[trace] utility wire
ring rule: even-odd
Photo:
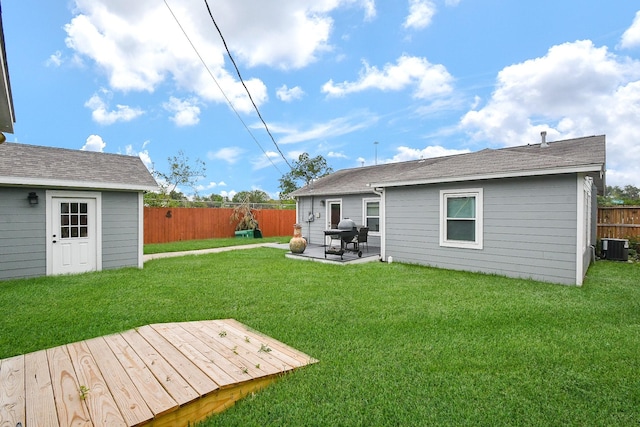
[[[207,71],[226,100],[231,109],[232,109],[251,137],[261,150],[265,156],[274,167],[281,175],[283,174],[258,141],[257,139],[234,106],[232,102],[226,94],[219,83],[206,63],[193,43],[166,0],[163,0],[166,6],[198,57]],[[290,168],[292,166],[287,162],[285,157],[285,163],[286,161]]]
[[[251,102],[252,103],[257,114],[264,126],[266,131],[270,137],[274,145],[289,168],[293,170],[293,168],[281,150],[270,131],[268,127],[252,97],[250,92],[245,83],[242,77],[238,67],[228,47],[225,39],[221,31],[214,18],[210,8],[207,0],[204,0],[206,6],[209,13],[211,19],[219,34],[224,46],[233,65],[235,69],[240,81],[245,89]]]

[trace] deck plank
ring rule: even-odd
[[[147,405],[154,415],[154,417],[177,409],[178,404],[161,385],[143,361],[120,334],[115,334],[104,337],[114,354],[118,359],[123,367],[138,389]]]
[[[241,336],[249,334],[253,334],[258,338],[251,343],[255,345],[260,349],[267,348],[270,350],[260,351],[262,353],[266,353],[279,360],[282,366],[287,369],[304,366],[308,364],[318,362],[304,353],[298,351],[283,343],[275,339],[251,329],[234,319],[225,319],[210,322],[220,326],[228,331],[233,331]]]
[[[3,413],[0,413],[0,425],[5,426],[15,426],[25,423],[25,415],[26,411],[25,407],[24,386],[24,355],[14,356],[14,357],[2,360],[0,364],[0,407],[4,408]]]
[[[149,325],[138,328],[138,333],[146,339],[164,358],[170,364],[171,364],[194,389],[201,396],[211,392],[219,388],[217,384],[196,366],[183,354],[154,329]]]
[[[225,347],[217,345],[217,340],[221,339],[220,337],[201,334],[191,330],[186,324],[170,324],[173,331],[181,336],[190,343],[200,352],[209,359],[222,370],[227,373],[233,378],[235,383],[246,381],[253,378],[248,372],[247,364],[237,353],[227,349]]]
[[[47,358],[46,350],[36,351],[25,355],[25,402],[38,402],[37,405],[30,404],[26,406],[26,421],[25,425],[34,426],[42,426],[59,427],[59,424],[56,410],[50,373]]]
[[[181,406],[199,397],[199,395],[168,361],[163,358],[153,346],[148,342],[135,330],[129,330],[120,334],[127,342],[141,359],[153,374],[160,384],[169,394],[179,406]]]
[[[257,332],[238,322],[228,320],[154,324],[116,334],[91,339],[6,359],[0,361],[0,427],[33,426],[59,427],[124,426],[166,427],[196,423],[235,404],[238,400],[265,387],[278,379],[282,373],[316,360],[278,341]]]
[[[211,358],[199,351],[196,347],[200,347],[198,343],[190,342],[189,337],[185,337],[170,324],[166,323],[164,324],[157,324],[151,325],[154,329],[168,340],[172,342],[176,347],[180,351],[200,369],[206,374],[220,387],[227,386],[236,382],[236,379],[226,372],[213,362]]]
[[[139,425],[152,419],[153,414],[146,404],[144,400],[122,366],[115,357],[103,337],[91,339],[86,341],[96,363],[100,369],[105,380],[124,419],[129,426]]]
[[[257,342],[257,338],[253,335],[246,334],[242,336],[235,334],[229,334],[218,340],[209,339],[209,342],[206,337],[213,337],[218,335],[222,329],[216,329],[214,325],[208,322],[202,321],[196,321],[192,322],[186,322],[183,327],[210,345],[219,347],[222,354],[226,354],[236,352],[249,368],[249,373],[255,378],[266,375],[282,372],[282,365],[280,361],[266,353],[259,351],[259,346],[251,345],[251,342]]]
[[[99,425],[120,426],[125,426],[127,425],[101,372],[86,342],[82,341],[66,345],[71,360],[74,367],[77,379],[80,387],[84,387],[84,391],[79,390],[79,394],[84,402],[94,423]]]
[[[85,427],[93,426],[88,411],[84,402],[80,397],[79,385],[76,378],[73,365],[68,353],[66,346],[61,346],[46,350],[54,395],[58,417],[60,426]]]

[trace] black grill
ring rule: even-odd
[[[345,252],[354,252],[360,257],[362,256],[362,252],[355,245],[353,250],[348,249],[348,243],[352,242],[354,238],[358,235],[358,230],[354,221],[350,219],[346,218],[340,221],[337,226],[337,229],[327,230],[324,231],[325,236],[331,236],[332,240],[336,238],[340,239],[340,247],[336,248],[331,245],[325,246],[325,259],[327,254],[338,255],[343,259],[342,257]]]

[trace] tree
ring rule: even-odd
[[[252,203],[266,203],[271,200],[268,194],[261,190],[254,190],[252,191],[241,191],[235,194],[232,199],[232,202],[237,203],[245,203],[243,202]]]
[[[279,179],[281,192],[280,193],[280,199],[287,199],[289,194],[304,185],[308,185],[314,180],[327,175],[333,172],[332,168],[328,166],[326,160],[320,155],[310,159],[309,154],[305,152],[300,155],[296,162],[295,160],[291,170]]]
[[[169,173],[157,171],[152,172],[154,175],[162,180],[161,185],[163,193],[170,195],[175,194],[183,194],[179,192],[175,193],[177,187],[183,185],[191,187],[197,195],[196,185],[198,178],[203,177],[206,171],[205,163],[201,159],[196,159],[193,165],[181,149],[177,155],[168,158],[169,168]]]

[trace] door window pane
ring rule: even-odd
[[[69,238],[88,237],[88,204],[79,202],[62,202],[60,205],[60,234],[61,238]]]

